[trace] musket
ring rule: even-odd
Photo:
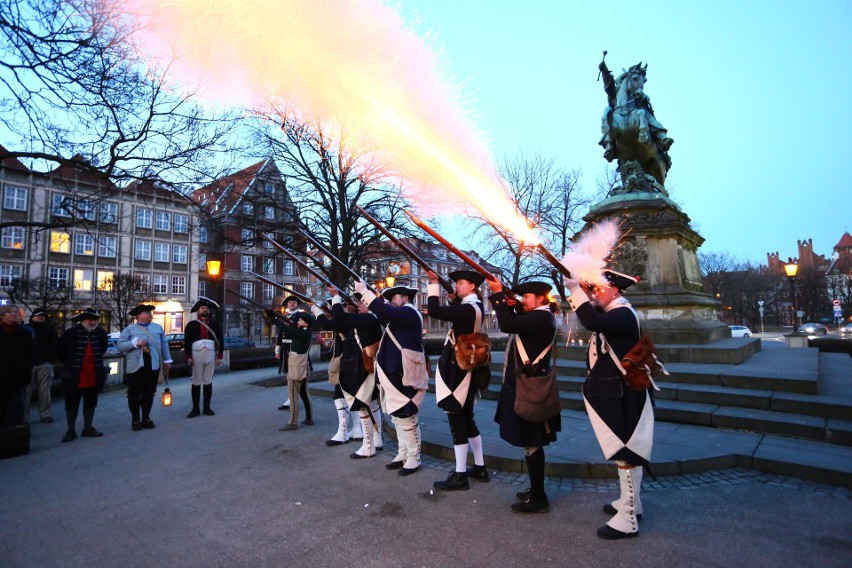
[[[342,298],[350,303],[354,304],[354,301],[341,289],[328,280],[326,277],[313,269],[305,263],[296,255],[285,247],[264,233],[260,233],[262,237],[268,241],[274,246],[284,253],[300,266],[322,283],[327,286],[335,288]]]
[[[437,240],[458,257],[489,281],[496,282],[497,278],[486,269],[462,251],[456,247],[433,229],[427,225],[415,215],[409,211],[403,210],[412,222]]]
[[[353,206],[372,224],[408,256],[413,261],[427,271],[438,274],[428,263],[406,244],[395,236],[378,221],[357,204]],[[438,275],[438,280],[442,287],[449,293],[454,293],[454,289],[451,283],[444,278]]]
[[[233,290],[225,288],[227,291],[233,294],[243,300],[265,311],[270,309],[261,304],[247,297],[240,294]]]
[[[249,274],[253,276],[262,282],[266,283],[274,287],[276,287],[289,294],[294,296],[304,303],[316,305],[326,313],[331,313],[328,309],[308,296],[292,289],[280,283],[261,275],[251,271],[245,271]]]
[[[364,281],[370,291],[378,296],[379,294],[365,279],[347,265],[305,230],[299,228],[299,232],[307,239],[322,253],[338,265],[357,281]]]
[[[537,247],[542,254],[549,263],[555,268],[556,268],[563,277],[573,278],[570,271],[547,249],[545,247],[543,244],[539,243]]]

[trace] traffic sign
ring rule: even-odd
[[[833,299],[833,305],[836,306],[841,306],[841,301],[839,299],[835,299],[834,301]]]

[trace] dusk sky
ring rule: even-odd
[[[681,1],[609,2],[474,0],[400,0],[401,11],[433,48],[441,50],[446,73],[463,91],[476,125],[483,131],[496,158],[538,151],[582,172],[582,185],[593,189],[607,164],[597,143],[606,99],[597,69],[603,50],[608,50],[607,63],[614,74],[641,61],[648,64],[646,90],[658,118],[675,141],[667,188],[706,240],[700,252],[728,252],[738,259],[766,263],[766,253],[778,251],[783,259],[797,255],[796,240],[813,239],[814,250],[829,257],[844,231],[852,231],[852,199],[846,163],[852,129],[852,40],[852,3],[847,0],[785,1],[720,1],[701,4]]]

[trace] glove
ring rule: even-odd
[[[277,315],[273,310],[269,309],[265,310],[264,309],[264,314],[268,319],[273,321],[277,319]]]
[[[316,305],[315,304],[311,306],[311,312],[317,317],[324,314],[323,310]]]
[[[366,293],[368,290],[367,286],[365,282],[361,280],[357,280],[354,284],[354,291],[362,295]]]
[[[563,283],[566,288],[573,293],[576,290],[580,289],[580,284],[579,280],[567,277],[563,277]]]

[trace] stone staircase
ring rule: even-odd
[[[816,349],[794,349],[775,345],[761,351],[759,339],[732,340],[727,344],[711,347],[659,346],[659,352],[670,374],[657,383],[661,390],[655,393],[655,418],[661,421],[803,439],[852,447],[852,359],[843,354],[821,353]],[[557,350],[558,383],[563,409],[584,411],[581,389],[585,378],[585,347],[560,345]],[[491,386],[484,398],[497,398],[504,354],[493,353]],[[751,352],[747,359],[730,352]],[[739,360],[737,364],[719,362]]]

